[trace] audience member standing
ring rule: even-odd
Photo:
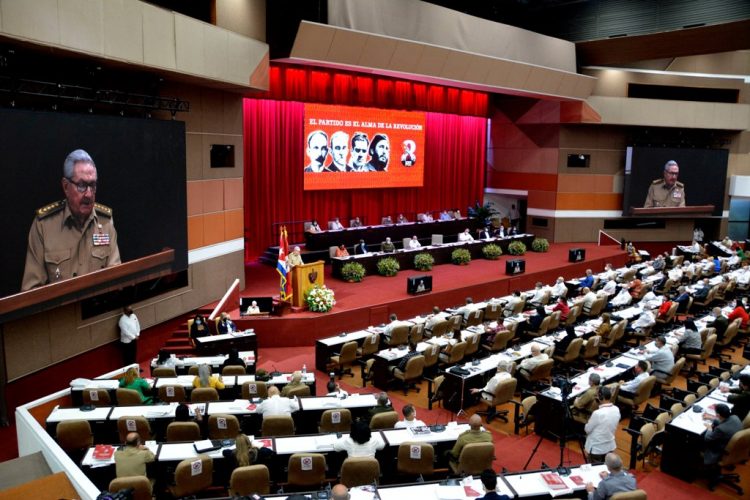
[[[137,317],[130,306],[123,307],[123,313],[118,322],[120,333],[120,340],[123,356],[123,367],[137,362],[137,340],[140,334],[140,325]]]

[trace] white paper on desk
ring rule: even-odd
[[[230,406],[231,409],[240,410],[244,410],[250,405],[250,401],[249,400],[241,399],[235,399]]]
[[[375,492],[363,488],[372,488],[369,485],[364,487],[355,487],[349,490],[351,500],[373,500],[377,498]]]
[[[438,485],[436,490],[437,498],[441,500],[462,500],[466,498],[465,493],[464,486],[450,486]]]
[[[332,447],[333,444],[336,439],[336,435],[326,435],[320,436],[314,438],[315,445],[317,449],[320,449]]]

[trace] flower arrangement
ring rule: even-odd
[[[305,293],[305,302],[311,312],[327,312],[331,310],[336,303],[333,290],[329,289],[324,285],[315,285]]]
[[[434,258],[428,253],[421,252],[415,255],[414,260],[414,265],[416,270],[423,271],[427,271],[431,270],[434,264]]]
[[[361,282],[365,276],[366,272],[364,266],[357,262],[347,262],[342,268],[341,272],[343,277],[346,281],[353,282]]]
[[[510,243],[508,247],[508,252],[512,255],[521,255],[525,254],[526,250],[527,250],[526,245],[521,241],[517,240]]]
[[[549,249],[549,243],[547,239],[543,238],[535,238],[532,242],[531,248],[535,252],[547,252]]]
[[[471,260],[471,255],[468,250],[463,248],[459,248],[454,250],[451,255],[451,259],[453,263],[459,265],[463,265],[468,264]]]
[[[501,247],[495,244],[486,244],[482,249],[483,254],[486,259],[491,260],[496,260],[502,255],[502,251]]]
[[[386,257],[379,260],[377,264],[378,273],[383,276],[391,277],[396,275],[400,269],[400,265],[396,259],[391,257]]]

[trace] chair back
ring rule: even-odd
[[[388,345],[391,346],[396,346],[406,344],[408,343],[410,325],[399,325],[394,328],[391,332],[391,336]]]
[[[431,384],[428,385],[428,394],[429,404],[439,401],[443,398],[443,396],[440,385],[441,386],[445,379],[445,375],[439,375],[434,378]],[[429,408],[431,409],[431,405]]]
[[[265,465],[250,465],[236,468],[232,473],[230,480],[229,491],[229,495],[233,497],[249,496],[255,493],[265,495],[270,493],[270,476],[268,467]]]
[[[451,331],[452,323],[447,320],[442,320],[444,321],[439,321],[433,325],[433,327],[430,334],[434,337],[439,337],[445,335],[450,329]]]
[[[740,326],[741,322],[741,318],[735,318],[728,326],[723,337],[721,341],[718,341],[715,343],[721,346],[726,346],[731,344],[738,333]]]
[[[409,381],[417,379],[423,376],[425,362],[425,358],[421,354],[413,357],[408,360],[405,369],[404,376],[404,380]]]
[[[619,492],[615,493],[611,496],[611,500],[647,500],[647,492],[641,489],[636,489],[636,490],[625,492]]]
[[[700,355],[700,359],[704,361],[708,359],[712,355],[717,339],[717,334],[713,334],[708,336],[704,344],[703,349]]]
[[[433,366],[438,362],[440,351],[439,345],[430,345],[422,354],[425,360],[425,369]]]
[[[607,297],[600,297],[595,300],[592,304],[591,308],[587,314],[587,316],[592,317],[598,317],[606,305],[607,301]]]
[[[107,406],[111,406],[111,399],[108,390],[99,388],[100,389],[85,389],[82,391],[83,405],[92,405],[98,407]]]
[[[248,381],[243,383],[242,388],[242,395],[243,399],[248,399],[257,398],[266,399],[268,396],[267,386],[266,382],[257,381],[257,380],[255,381]]]
[[[517,378],[512,377],[499,381],[495,389],[492,404],[494,406],[501,405],[506,403],[513,399],[514,394],[517,386]]]
[[[604,386],[608,387],[612,396],[611,400],[614,402],[617,401],[617,397],[619,394],[620,384],[616,382]]]
[[[183,402],[187,401],[187,397],[186,392],[184,387],[180,385],[165,385],[158,388],[158,396],[160,401],[169,403],[174,402]]]
[[[684,405],[680,402],[675,402],[670,408],[670,412],[673,418],[677,417],[684,409]]]
[[[477,353],[480,343],[481,336],[477,333],[472,333],[465,338],[466,346],[464,357],[471,356]]]
[[[298,397],[307,397],[311,395],[311,389],[309,385],[304,384],[298,387],[295,387],[289,390],[287,397],[291,398]]]
[[[268,436],[289,436],[294,435],[295,431],[294,422],[290,415],[271,415],[263,417],[261,431],[261,435],[265,437]]]
[[[546,316],[540,324],[539,328],[535,331],[528,331],[529,334],[535,337],[544,335],[547,333],[551,319],[550,316]]]
[[[583,343],[583,338],[576,338],[571,341],[566,350],[565,355],[558,359],[558,360],[565,364],[571,363],[577,360],[580,354]]]
[[[494,353],[501,351],[506,349],[509,342],[513,337],[513,332],[509,330],[504,330],[496,333],[492,343],[488,350]]]
[[[495,459],[494,454],[494,444],[490,442],[488,443],[470,443],[465,445],[461,451],[459,458],[457,469],[457,473],[470,475],[481,474],[484,470],[492,468],[492,463]]]
[[[380,340],[380,334],[376,333],[372,333],[365,337],[364,341],[361,348],[360,356],[366,357],[373,354],[379,350]]]
[[[155,378],[160,378],[158,377],[167,378],[174,378],[177,376],[176,371],[174,367],[157,366],[151,370],[151,376]]]
[[[113,492],[117,492],[128,489],[132,489],[131,500],[152,500],[152,486],[150,480],[145,476],[126,476],[128,477],[114,478],[109,484],[108,491]]]
[[[89,422],[85,420],[70,420],[59,422],[56,428],[56,434],[55,438],[59,446],[66,452],[74,452],[90,448],[94,443],[91,427]]]
[[[341,479],[341,483],[350,488],[363,485],[376,484],[379,482],[380,474],[380,462],[374,457],[349,457],[342,462],[340,473]]]
[[[208,387],[206,388],[194,388],[191,393],[191,402],[202,402],[219,401],[219,397],[218,392],[215,388]]]
[[[720,467],[725,467],[735,465],[746,461],[750,455],[750,429],[745,428],[735,433],[730,439],[724,451],[724,453],[719,463]]]
[[[511,313],[512,316],[515,316],[521,314],[526,306],[526,301],[522,299],[516,304],[515,305]]]
[[[565,326],[570,326],[574,325],[577,321],[581,313],[582,309],[582,304],[576,304],[570,308],[568,315],[564,323]]]
[[[557,329],[558,328],[560,324],[560,320],[562,312],[558,310],[559,311],[555,311],[549,315],[550,321],[549,319],[548,329],[549,331],[553,331]]]
[[[541,362],[537,365],[529,376],[528,380],[532,382],[549,379],[551,375],[552,369],[554,365],[554,359],[548,359]]]
[[[635,397],[633,400],[633,405],[639,405],[649,399],[652,391],[656,382],[656,377],[650,376],[643,380],[639,386]]]
[[[330,433],[335,432],[348,433],[351,428],[352,418],[350,409],[330,409],[323,412],[319,427],[319,433]]]
[[[209,439],[235,439],[240,432],[240,426],[238,418],[236,416],[228,414],[214,414],[209,416],[208,421],[208,429]]]
[[[244,375],[247,374],[246,368],[241,365],[228,365],[223,367],[221,372],[222,376]]]
[[[428,443],[414,442],[406,442],[399,445],[397,457],[397,469],[399,473],[417,475],[432,475],[434,472],[434,449],[432,445]]]
[[[646,450],[650,444],[657,430],[657,425],[652,422],[648,422],[641,426],[640,433],[640,444],[642,450]]]
[[[669,412],[664,411],[659,414],[654,421],[657,426],[657,431],[660,432],[664,431],[666,424],[670,422],[672,418]]]
[[[131,432],[137,432],[143,441],[150,440],[152,436],[151,428],[147,419],[142,416],[120,416],[117,421],[117,426],[120,442],[121,443],[125,443],[127,434]]]
[[[288,463],[288,475],[287,480],[290,485],[294,486],[305,487],[309,489],[317,489],[325,479],[326,464],[326,460],[324,455],[316,453],[296,453],[290,456]]]
[[[396,411],[389,411],[376,414],[373,416],[370,422],[370,429],[373,430],[386,429],[390,429],[394,427],[399,418]]]
[[[471,312],[466,322],[466,327],[472,326],[481,325],[483,321],[484,315],[484,309],[478,309]]]
[[[199,365],[191,365],[188,370],[188,375],[198,376],[199,374]]]
[[[592,359],[597,357],[599,353],[600,344],[601,340],[601,336],[597,335],[594,335],[587,340],[581,356],[582,359],[587,360]]]
[[[464,340],[454,345],[451,351],[449,361],[448,359],[448,364],[454,364],[462,361],[465,355],[467,344]]]
[[[417,344],[423,340],[424,334],[424,323],[419,323],[414,325],[410,327],[409,339],[411,343]]]
[[[175,470],[174,477],[175,485],[170,487],[170,491],[174,497],[181,497],[193,495],[211,486],[213,479],[213,460],[207,455],[201,454],[196,457],[186,459],[181,461],[177,466]]]
[[[342,346],[339,358],[339,364],[343,366],[343,365],[350,364],[355,361],[357,352],[358,345],[356,341],[351,341],[346,343]]]
[[[484,321],[493,321],[497,320],[501,318],[503,309],[502,305],[495,303],[490,303],[485,307],[484,314]]]
[[[166,442],[195,441],[202,440],[201,431],[197,422],[172,422],[167,426],[166,433]]]
[[[362,367],[362,375],[363,387],[366,387],[368,379],[370,381],[373,379],[374,373],[372,369],[376,358],[369,358]]]
[[[118,388],[116,391],[116,397],[118,406],[138,406],[143,404],[143,399],[140,392],[132,389],[122,388]]]

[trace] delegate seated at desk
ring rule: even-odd
[[[626,395],[630,397],[633,397],[637,391],[641,383],[649,376],[648,371],[648,362],[640,359],[637,364],[632,368],[636,376],[628,382],[620,382],[620,394]]]
[[[195,339],[202,337],[210,336],[210,332],[208,328],[208,325],[204,316],[200,314],[196,314],[190,327],[190,337],[195,343]]]
[[[651,365],[651,372],[659,372],[660,374],[669,375],[671,372],[674,365],[674,355],[670,346],[667,345],[666,338],[663,336],[658,336],[655,342],[657,349],[657,351],[646,358]]]
[[[193,380],[192,384],[194,388],[213,388],[217,390],[221,390],[226,388],[221,376],[211,374],[211,367],[207,364],[200,364],[198,371],[198,374]]]
[[[750,411],[750,374],[741,374],[739,381],[739,387],[731,389],[727,385],[722,385],[719,390],[723,393],[728,393],[727,398],[727,402],[733,404],[731,411],[732,414],[737,416],[741,420],[745,420],[744,419]]]
[[[297,400],[280,396],[279,388],[272,386],[268,388],[268,398],[262,401],[256,408],[256,412],[264,416],[271,416],[284,415],[291,416],[291,413],[299,410],[299,404]]]
[[[283,387],[281,391],[281,397],[289,397],[291,392],[299,388],[307,386],[302,382],[302,375],[301,371],[296,371],[292,374],[290,382]]]
[[[416,418],[417,415],[415,407],[411,404],[407,404],[403,407],[402,412],[404,419],[397,422],[394,426],[395,429],[400,429],[418,427],[425,427],[426,425],[424,422]]]
[[[114,456],[116,471],[116,477],[120,478],[134,476],[142,476],[147,477],[146,464],[155,461],[155,456],[151,450],[141,443],[140,435],[136,432],[127,433],[125,445],[122,449],[115,451]]]
[[[472,443],[482,443],[486,442],[491,443],[493,442],[491,433],[482,430],[482,419],[478,414],[474,414],[469,418],[469,422],[470,429],[459,435],[453,448],[447,454],[450,461],[457,462],[460,457],[461,452],[466,445]]]
[[[335,253],[335,257],[339,258],[348,257],[349,253],[344,244],[340,244],[336,249]]]
[[[392,253],[396,251],[395,246],[392,242],[390,237],[386,237],[385,241],[381,243],[381,246],[380,251],[386,253]]]
[[[217,327],[219,334],[225,334],[235,332],[237,331],[237,327],[231,320],[226,312],[222,312],[221,315],[220,320]]]
[[[387,393],[378,393],[377,400],[377,404],[375,407],[368,409],[368,416],[370,420],[372,417],[380,413],[390,412],[394,410],[390,403]]]
[[[354,247],[354,251],[355,255],[363,255],[368,253],[368,250],[365,241],[362,239],[360,239],[359,243]]]
[[[510,373],[512,362],[505,360],[500,360],[498,363],[495,375],[489,379],[483,388],[474,388],[469,391],[473,394],[480,394],[483,399],[487,401],[493,401],[496,387],[502,381],[513,377]]]
[[[374,437],[369,426],[364,420],[357,420],[352,425],[350,434],[346,437],[342,437],[333,443],[333,449],[336,451],[346,451],[348,457],[374,457],[376,451],[384,449],[385,445],[378,432]]]
[[[588,500],[605,500],[611,498],[613,494],[620,492],[634,491],[637,487],[635,478],[629,473],[623,469],[623,464],[621,458],[615,453],[608,453],[605,458],[605,463],[609,472],[601,472],[602,479],[596,488],[591,482],[587,483],[586,488],[588,495]]]

